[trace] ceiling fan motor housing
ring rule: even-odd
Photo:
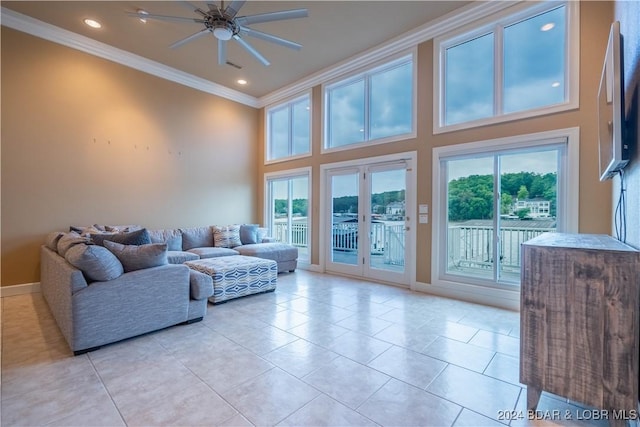
[[[217,39],[222,40],[229,40],[235,35],[239,33],[239,28],[237,24],[232,20],[230,20],[222,16],[216,15],[208,14],[204,20],[205,25],[213,34]]]

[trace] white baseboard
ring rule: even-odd
[[[445,285],[439,285],[416,282],[413,290],[450,298],[502,308],[516,311],[520,311],[520,301],[519,292],[505,290],[486,288],[470,285],[454,283],[448,283]]]
[[[322,267],[320,265],[316,264],[309,264],[307,270],[318,273],[324,273],[324,271]]]
[[[0,287],[0,297],[7,297],[20,295],[40,292],[40,282],[33,283],[22,284],[7,286]]]

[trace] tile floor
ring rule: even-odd
[[[394,425],[447,426],[552,425],[606,425],[606,422],[505,419],[502,414],[519,416],[525,412],[526,394],[518,380],[519,313],[421,294],[380,284],[299,270],[295,273],[279,275],[277,291],[210,306],[204,322],[182,325],[110,345],[84,355],[73,357],[50,314],[40,293],[2,298],[2,338],[1,425],[106,426],[136,425],[224,426],[275,425],[298,426]],[[556,396],[543,393],[539,410],[578,413],[581,408]]]

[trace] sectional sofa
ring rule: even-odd
[[[207,310],[207,302],[214,292],[212,277],[189,268],[184,262],[201,259],[242,254],[276,261],[279,271],[294,271],[297,264],[297,247],[271,241],[258,226],[205,227],[178,229],[148,230],[139,226],[113,227],[71,227],[75,231],[50,233],[41,249],[41,289],[55,319],[74,354],[80,354],[110,343],[182,323],[192,323],[203,319]]]

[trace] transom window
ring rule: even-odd
[[[307,94],[282,104],[271,107],[266,110],[267,140],[267,147],[266,158],[267,162],[272,161],[286,160],[310,154],[310,95]]]
[[[369,143],[380,143],[409,137],[414,131],[414,63],[413,54],[395,60],[365,72],[325,86],[325,115],[324,150],[347,148]]]
[[[577,27],[577,1],[568,3],[538,4],[489,22],[483,22],[458,33],[435,40],[435,86],[434,123],[434,133],[465,128],[559,111],[577,107],[578,67],[576,58],[578,38]]]

